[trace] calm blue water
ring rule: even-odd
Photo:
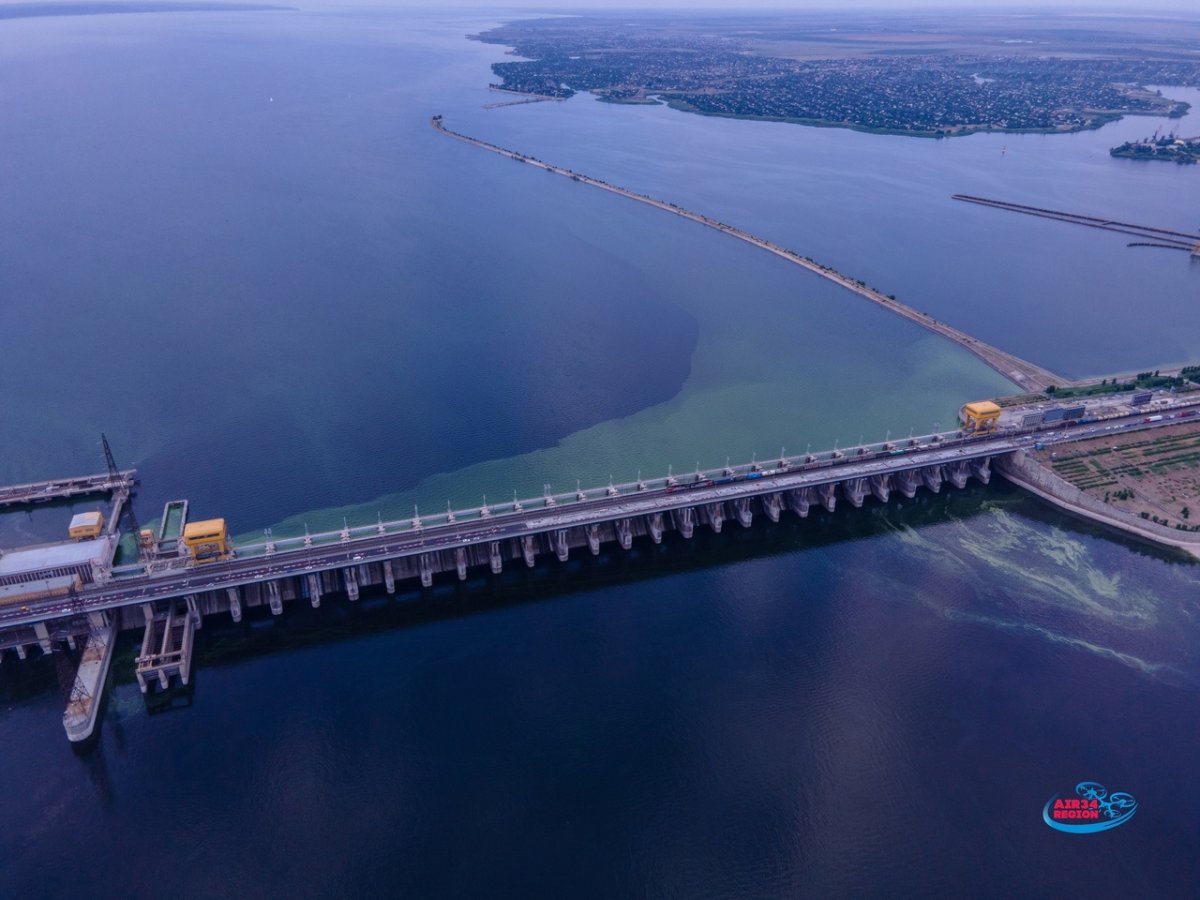
[[[1187,897],[1197,877],[1194,779],[1198,578],[1196,569],[1086,531],[1003,486],[762,529],[575,562],[393,602],[326,603],[319,612],[237,629],[207,623],[191,706],[148,716],[135,683],[113,688],[98,749],[78,759],[62,737],[53,661],[4,665],[1,866],[12,894],[67,895],[86,879],[96,896],[207,896],[265,892],[306,896],[1041,896],[1068,890],[1139,896]],[[1130,791],[1141,805],[1133,822],[1089,838],[1055,833],[1039,820],[1045,799],[1087,778]]]
[[[1123,249],[1107,236],[951,203],[955,190],[1191,228],[1198,172],[1109,160],[1107,146],[1154,129],[1143,119],[1068,138],[979,136],[942,143],[721,120],[576,100],[487,111],[489,66],[503,51],[462,39],[484,20],[339,8],[13,19],[1,23],[0,312],[0,474],[8,481],[100,468],[99,431],[143,474],[139,513],[148,520],[174,495],[249,532],[359,519],[563,484],[817,446],[948,423],[961,401],[1008,390],[1003,380],[957,349],[767,255],[690,224],[439,138],[425,122],[440,111],[453,127],[724,218],[835,265],[989,340],[1070,374],[1147,366],[1196,354],[1195,271],[1182,256]],[[190,706],[151,715],[129,677],[136,641],[126,641],[96,749],[77,757],[63,738],[57,658],[0,665],[0,894],[214,897],[246,892],[316,896],[1007,896],[1072,891],[1184,897],[1200,875],[1196,846],[1197,567],[1078,525],[1003,486],[585,559],[355,606],[340,602],[238,627],[208,622]],[[1039,820],[1046,798],[1087,778],[1133,793],[1143,805],[1129,826],[1088,839],[1057,834]],[[71,508],[0,518],[0,545],[61,532]]]
[[[998,346],[1073,378],[1192,360],[1200,353],[1200,266],[1181,253],[1125,247],[1130,237],[964,204],[950,197],[962,193],[1200,234],[1200,180],[1192,167],[1145,164],[1110,158],[1110,147],[1162,131],[1188,135],[1200,133],[1200,89],[1164,88],[1193,105],[1183,120],[1132,116],[1095,131],[1066,135],[981,134],[939,141],[703,117],[658,106],[614,106],[582,94],[565,103],[532,104],[499,111],[464,111],[458,121],[489,140],[714,215],[834,266]]]

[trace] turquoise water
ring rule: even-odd
[[[19,81],[2,127],[15,163],[6,169],[5,245],[3,330],[22,338],[0,363],[11,425],[0,439],[6,478],[17,480],[99,467],[95,434],[106,430],[123,462],[140,467],[142,518],[156,516],[167,498],[188,496],[197,515],[224,515],[243,533],[287,518],[340,525],[341,504],[359,503],[367,520],[481,497],[660,471],[858,439],[949,423],[962,400],[1007,390],[1006,383],[968,355],[792,266],[696,226],[448,141],[426,125],[436,110],[471,130],[487,101],[488,64],[500,51],[461,39],[477,23],[291,12],[12,20],[5,27],[21,33],[0,60],[14,74],[42,55],[56,61],[41,78]]]
[[[137,509],[144,520],[185,495],[195,516],[224,515],[241,534],[327,526],[524,494],[688,468],[948,426],[961,402],[1011,389],[972,356],[803,271],[701,227],[443,138],[426,124],[438,112],[456,129],[710,214],[826,262],[1005,348],[1069,375],[1149,366],[1196,356],[1195,269],[1183,255],[1126,250],[1115,236],[953,203],[956,190],[1191,229],[1200,172],[1109,159],[1107,147],[1158,124],[1136,119],[1072,137],[978,135],[944,143],[707,118],[590,100],[483,110],[497,48],[463,40],[489,23],[459,15],[337,8],[14,19],[0,23],[1,193],[0,353],[0,473],[6,482],[100,468],[99,431],[143,474]],[[1001,485],[678,541],[363,602],[204,628],[191,706],[151,716],[129,675],[133,645],[126,641],[96,748],[77,758],[61,735],[57,658],[1,664],[0,870],[13,893],[211,896],[242,892],[308,895],[721,896],[1020,895],[1071,889],[1169,896],[1196,880],[1192,778],[1198,651],[1195,565],[1080,525]],[[1117,832],[1071,843],[1039,822],[1045,798],[1089,778],[1135,794],[1143,809]],[[0,542],[58,533],[71,508],[0,518]]]
[[[11,426],[0,437],[4,478],[18,480],[98,468],[97,432],[107,431],[123,462],[140,467],[142,518],[155,517],[167,498],[189,496],[198,515],[225,515],[240,533],[340,524],[342,514],[374,518],[525,492],[736,459],[948,424],[963,401],[1009,390],[1005,381],[961,351],[794,267],[700,227],[440,138],[425,123],[437,111],[458,129],[719,217],[834,265],[983,338],[1068,375],[1148,366],[1195,356],[1194,268],[1184,255],[1124,249],[1117,236],[950,202],[958,190],[1187,228],[1195,171],[1109,159],[1107,145],[1161,123],[1137,118],[1071,137],[980,135],[940,142],[698,117],[654,107],[616,107],[590,99],[485,110],[489,65],[503,50],[462,39],[486,20],[296,11],[11,19],[0,65],[9,68],[3,225],[12,238],[0,251],[1,329],[20,338],[0,362]],[[36,78],[16,77],[38,58],[55,62]]]

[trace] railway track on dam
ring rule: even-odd
[[[449,129],[439,115],[431,119],[431,126],[440,133],[470,145],[664,211],[694,222],[755,246],[836,284],[927,330],[950,340],[972,353],[990,367],[1027,391],[1040,391],[1052,385],[1065,386],[1075,383],[1044,368],[982,341],[963,331],[938,320],[832,268],[744,230],[669,202],[630,190]]]

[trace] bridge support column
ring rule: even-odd
[[[502,560],[500,548],[500,543],[494,541],[489,543],[489,556],[491,572],[494,574],[500,574],[502,570]]]
[[[19,660],[23,660],[27,659],[28,650],[24,644],[18,644],[16,648],[17,655]]]
[[[925,486],[934,493],[939,493],[943,480],[943,473],[941,465],[925,466],[920,471],[921,478]]]
[[[322,597],[322,576],[318,573],[311,573],[306,576],[310,602],[313,608],[319,608]]]
[[[467,576],[467,561],[465,548],[461,547],[455,549],[455,559],[457,575],[460,581],[465,581]]]
[[[193,625],[195,630],[200,630],[202,627],[202,617],[199,606],[197,595],[188,595],[185,597],[188,614],[192,619]]]
[[[720,533],[723,527],[724,515],[724,509],[723,504],[718,502],[705,505],[704,511],[709,525],[714,533]]]
[[[352,602],[357,601],[360,595],[357,570],[352,566],[343,570],[343,580],[348,599]]]
[[[672,516],[677,528],[685,539],[689,539],[693,536],[694,530],[694,509],[690,507],[686,507],[672,512]]]
[[[844,495],[851,504],[856,508],[862,507],[866,489],[866,480],[862,478],[852,478],[842,482],[842,490]]]
[[[391,560],[385,560],[382,564],[386,592],[390,595],[395,594],[395,576]]]
[[[663,537],[664,523],[662,513],[654,513],[647,517],[647,528],[652,540],[656,544],[660,544]]]
[[[808,517],[812,496],[811,488],[801,488],[788,491],[786,495],[789,506],[795,514],[802,518]]]
[[[965,460],[950,464],[946,468],[946,473],[953,485],[960,490],[964,488],[970,476],[969,466]]]
[[[270,608],[273,615],[281,615],[283,610],[282,599],[278,583],[274,581],[268,581],[266,584]]]
[[[34,626],[34,630],[43,653],[48,654],[53,653],[53,646],[49,636],[47,625],[43,622],[37,622]]]
[[[782,504],[781,496],[778,494],[767,494],[762,497],[762,503],[765,515],[773,523],[778,523],[781,514]]]
[[[741,526],[748,529],[752,523],[752,512],[750,508],[750,498],[738,498],[733,501],[735,516]]]
[[[568,533],[566,529],[561,529],[553,532],[553,542],[555,554],[557,558],[560,562],[566,562],[569,556]]]
[[[826,510],[831,513],[835,511],[836,505],[836,497],[834,491],[835,486],[833,482],[817,486],[817,491],[820,501]]]
[[[916,470],[902,470],[895,474],[895,484],[897,488],[906,498],[911,499],[915,496],[915,492],[919,486],[919,477]]]
[[[887,503],[890,495],[890,490],[891,480],[889,475],[885,474],[871,476],[869,480],[870,489],[876,498],[882,503]]]
[[[633,537],[631,523],[630,519],[622,519],[614,523],[619,543],[622,549],[627,550],[631,548]]]
[[[980,482],[986,485],[990,483],[991,470],[990,467],[990,456],[977,459],[971,460],[971,472]]]
[[[236,587],[231,587],[226,589],[230,612],[232,621],[236,623],[241,621],[242,617],[242,609],[239,589]]]
[[[430,554],[420,554],[418,559],[419,567],[420,579],[422,587],[427,588],[432,587],[433,573],[432,560]]]
[[[522,542],[522,552],[524,560],[528,568],[533,568],[535,565],[537,549],[536,539],[536,535],[524,535]]]
[[[599,554],[600,542],[598,529],[597,525],[592,524],[584,526],[590,551],[594,556]]]

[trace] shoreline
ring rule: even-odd
[[[683,100],[662,100],[665,105],[677,111],[711,117],[750,121],[773,122],[819,128],[838,128],[860,133],[941,140],[978,134],[1007,134],[1022,135],[1029,134],[1062,135],[1093,131],[1129,115],[1136,115],[1172,117],[1167,114],[1131,111],[1116,113],[1099,113],[1100,119],[1091,124],[1074,126],[1069,128],[1006,128],[988,125],[951,126],[950,130],[938,131],[915,130],[881,127],[831,120],[716,112],[699,109]]]
[[[684,218],[748,243],[818,275],[932,332],[948,339],[967,350],[1000,374],[1025,390],[1041,391],[1050,386],[1072,386],[1075,381],[1057,375],[1044,368],[977,339],[967,333],[939,321],[869,286],[838,271],[756,235],[669,202],[638,193],[606,182],[454,131],[446,127],[440,115],[430,118],[431,127],[440,133],[473,146],[618,195]]]
[[[1193,561],[1200,561],[1200,533],[1175,531],[1137,518],[1121,510],[1112,508],[1088,496],[1068,482],[1028,457],[1025,451],[1019,451],[997,463],[997,471],[1005,478],[1018,487],[1075,516],[1089,520],[1158,546],[1178,550],[1189,555]]]

